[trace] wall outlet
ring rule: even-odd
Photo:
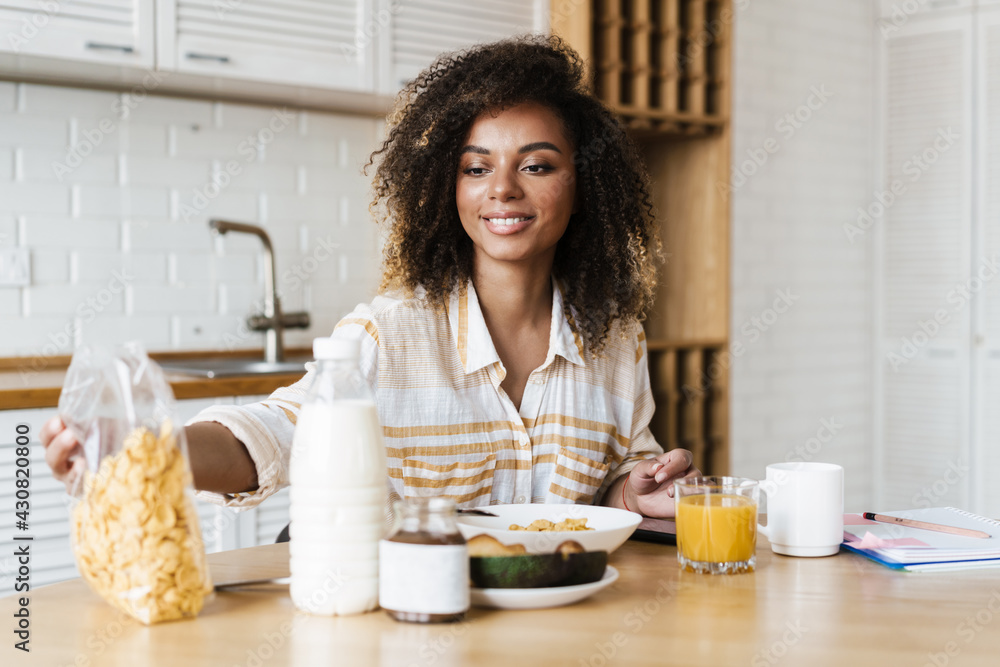
[[[18,247],[0,247],[0,286],[26,286],[30,284],[30,256],[28,248]]]

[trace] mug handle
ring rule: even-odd
[[[757,528],[759,533],[770,539],[770,536],[768,530],[770,521],[766,524],[760,523],[760,517],[762,513],[766,516],[768,503],[767,502],[767,486],[762,482],[759,487],[760,491],[760,505],[758,509]]]

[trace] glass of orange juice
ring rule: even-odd
[[[712,476],[687,478],[675,481],[677,552],[679,563],[684,570],[712,574],[729,574],[753,572],[755,568],[755,556],[759,486],[756,480],[736,477]]]

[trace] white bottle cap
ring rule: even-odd
[[[360,358],[360,341],[328,337],[323,338],[315,338],[313,344],[313,352],[314,356],[317,360],[324,359],[328,360],[345,359],[356,359]]]

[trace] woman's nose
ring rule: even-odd
[[[523,193],[518,182],[516,170],[498,169],[493,172],[490,187],[490,198],[505,201],[521,197]]]

